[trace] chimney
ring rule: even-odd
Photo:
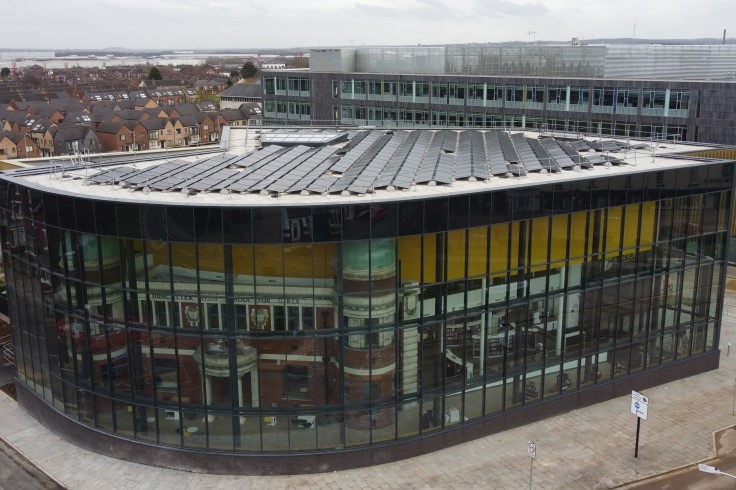
[[[725,44],[726,42],[726,29],[724,29],[723,32],[723,37],[722,44]]]

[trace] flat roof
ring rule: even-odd
[[[170,157],[142,152],[113,160],[95,159],[58,160],[47,166],[1,172],[0,178],[28,187],[62,195],[128,202],[200,206],[300,206],[373,203],[476,193],[497,190],[529,188],[558,183],[710,164],[718,160],[682,155],[696,151],[718,149],[718,146],[667,141],[647,141],[610,137],[580,137],[576,134],[553,132],[518,132],[486,129],[444,128],[440,129],[242,128],[231,127],[227,143],[216,152],[184,154]]]

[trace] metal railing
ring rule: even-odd
[[[15,359],[14,346],[12,340],[12,335],[7,335],[0,338],[0,346],[2,346],[2,355],[5,362],[15,365]]]

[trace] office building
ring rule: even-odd
[[[334,121],[347,125],[397,128],[446,127],[530,129],[597,135],[612,135],[650,140],[679,140],[731,145],[736,124],[736,45],[682,46],[633,45],[619,46],[460,46],[427,47],[364,47],[313,49],[310,53],[310,69],[302,71],[263,71],[262,78],[264,93],[264,122],[272,124],[325,124]]]
[[[173,158],[145,155],[0,173],[0,229],[17,366],[18,403],[62,436],[102,454],[163,466],[215,472],[268,474],[330,471],[406,458],[717,367],[725,260],[733,196],[734,161],[700,156],[706,145],[632,143],[624,139],[564,139],[529,133],[473,129],[365,131],[231,128],[219,152]]]

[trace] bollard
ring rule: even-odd
[[[727,358],[730,354],[731,343],[728,343],[727,348]]]

